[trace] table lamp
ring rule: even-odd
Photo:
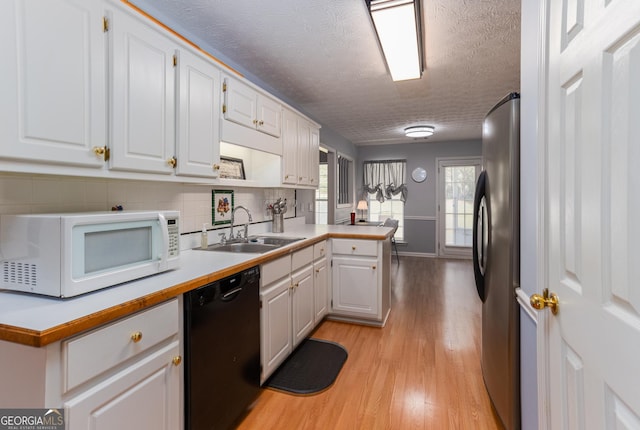
[[[356,209],[361,211],[361,216],[359,222],[363,222],[367,221],[364,219],[364,211],[368,210],[367,200],[360,200],[357,205],[357,207]]]

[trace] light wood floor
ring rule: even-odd
[[[385,329],[327,321],[320,325],[312,337],[338,342],[348,350],[349,356],[335,384],[322,393],[311,396],[295,396],[267,389],[263,390],[255,406],[238,428],[243,430],[256,429],[501,429],[491,407],[482,379],[480,364],[480,302],[475,289],[472,266],[469,261],[446,260],[427,258],[401,257],[401,264],[392,263],[392,310]]]

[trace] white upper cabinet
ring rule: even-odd
[[[319,180],[319,128],[303,117],[285,108],[283,116],[283,130],[282,141],[283,145],[282,164],[282,176],[281,180],[283,184],[299,185],[306,186],[317,187]]]
[[[285,109],[283,115],[283,130],[282,141],[283,145],[282,168],[282,184],[297,184],[298,178],[297,173],[298,163],[298,159],[297,155],[298,151],[298,120],[299,116],[287,109]]]
[[[238,80],[230,77],[226,77],[224,87],[224,105],[223,109],[224,119],[252,128],[275,137],[280,137],[282,124],[282,109],[280,104],[274,100],[261,94],[249,86]]]
[[[111,169],[126,170],[173,174],[175,163],[175,73],[174,58],[178,45],[159,30],[145,22],[142,17],[121,11],[114,8],[109,30],[111,39],[112,104],[111,108],[112,134]]]
[[[220,71],[211,63],[188,51],[184,50],[179,52],[178,65],[178,116],[177,125],[178,129],[177,156],[177,175],[184,175],[210,177],[218,177],[220,156],[220,139],[219,135],[220,123]]]
[[[0,157],[5,158],[96,167],[104,166],[104,160],[94,154],[93,148],[104,148],[107,144],[106,121],[106,48],[103,27],[104,4],[98,1],[72,0],[1,0],[0,5],[0,51],[3,64],[0,70]]]

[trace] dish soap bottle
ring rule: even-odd
[[[202,249],[206,250],[208,247],[208,235],[206,227],[206,223],[203,223],[202,231],[201,236],[201,249]]]

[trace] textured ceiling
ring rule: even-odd
[[[427,142],[481,138],[481,122],[485,115],[498,100],[511,91],[519,91],[520,0],[422,0],[426,59],[426,69],[422,79],[394,83],[387,72],[364,0],[129,0],[205,48],[210,48],[223,59],[240,71],[256,76],[280,95],[299,107],[314,119],[357,145],[414,142],[403,136],[402,131],[407,126],[421,124],[434,125],[437,131]]]

